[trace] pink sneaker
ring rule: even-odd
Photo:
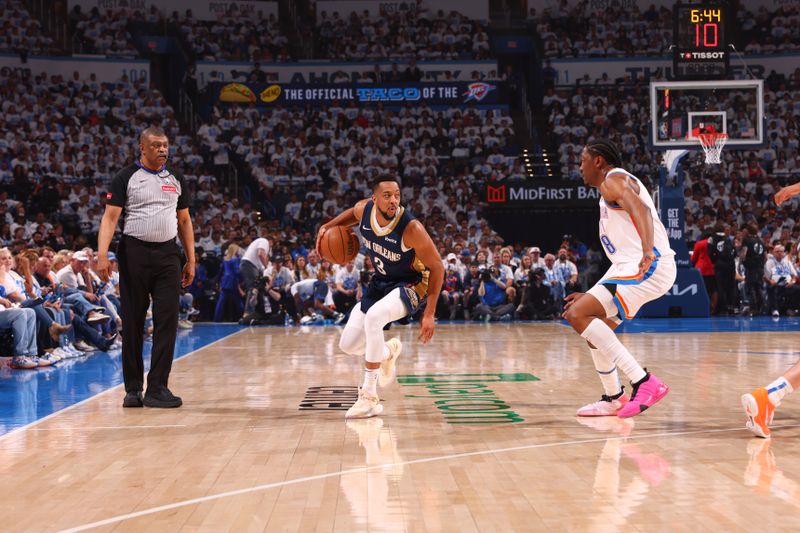
[[[608,395],[603,395],[601,400],[593,403],[588,404],[580,408],[577,412],[577,416],[582,417],[592,417],[617,416],[618,413],[629,401],[628,395],[623,394],[618,399],[611,399]]]
[[[618,411],[617,416],[621,418],[626,418],[635,416],[651,407],[665,396],[670,388],[654,375],[648,373],[646,381],[642,382],[637,386],[635,386],[629,402]]]

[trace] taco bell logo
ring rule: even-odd
[[[478,101],[482,101],[492,90],[496,89],[496,86],[481,82],[468,84],[468,90],[463,95],[465,97],[464,104],[472,100]]]

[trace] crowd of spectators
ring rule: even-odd
[[[407,60],[412,59],[431,61],[438,60],[478,60],[491,58],[491,50],[486,23],[472,20],[456,11],[445,12],[439,9],[435,14],[419,7],[415,10],[382,11],[374,16],[367,9],[360,14],[354,11],[345,17],[336,12],[329,15],[324,9],[319,13],[316,20],[319,55],[323,58],[341,61]]]
[[[102,11],[97,6],[86,12],[80,6],[76,4],[70,11],[68,16],[69,26],[72,37],[73,53],[94,54],[105,55],[111,57],[137,57],[139,53],[133,42],[133,38],[128,29],[128,25],[132,19],[140,18],[141,13],[123,8],[113,10],[109,9]]]
[[[182,15],[173,14],[170,21],[176,24],[180,29],[197,60],[216,61],[220,60],[231,61],[242,61],[271,63],[292,61],[292,57],[288,47],[289,43],[288,39],[280,30],[277,18],[274,14],[265,15],[260,11],[256,13],[240,12],[235,3],[231,3],[225,15],[213,21],[200,20],[194,17],[192,11],[188,10]]]
[[[199,127],[198,134],[209,152],[232,154],[246,165],[266,199],[266,216],[280,219],[287,228],[311,229],[323,218],[366,194],[373,179],[379,175],[393,175],[401,178],[406,197],[416,199],[415,213],[423,213],[426,206],[447,225],[474,223],[478,200],[474,185],[491,179],[520,178],[524,176],[513,141],[513,126],[510,117],[501,109],[408,107],[400,109],[387,109],[381,104],[371,107],[342,106],[335,102],[325,109],[277,108],[261,110],[236,106],[216,107],[209,122]]]
[[[541,10],[531,8],[528,17],[530,24],[534,25],[541,39],[544,58],[579,57],[611,57],[644,55],[651,56],[663,56],[672,44],[672,10],[668,7],[657,7],[653,5],[643,12],[635,2],[609,2],[599,9],[587,1],[573,2],[563,1]]]
[[[55,252],[52,248],[45,246],[40,248],[29,248],[14,255],[8,248],[0,248],[0,329],[12,332],[10,338],[4,336],[0,341],[2,355],[12,355],[11,368],[28,369],[53,365],[61,360],[74,358],[93,351],[118,352],[122,344],[117,332],[123,325],[119,314],[118,273],[107,282],[103,282],[94,272],[95,257],[91,249]]]
[[[10,53],[27,55],[40,54],[50,54],[58,51],[58,47],[52,37],[43,33],[41,23],[31,16],[22,0],[0,0],[0,53]]]
[[[0,242],[17,250],[24,246],[40,246],[46,242],[57,249],[72,247],[74,238],[82,235],[83,244],[91,244],[98,227],[106,187],[114,173],[130,163],[136,155],[139,133],[148,125],[160,125],[173,141],[173,156],[177,168],[185,172],[193,187],[199,189],[206,183],[210,192],[213,178],[192,137],[181,132],[169,106],[156,88],[144,81],[131,82],[124,75],[114,83],[99,83],[93,73],[83,79],[77,71],[68,79],[60,75],[32,74],[10,69],[0,69],[0,185],[1,195],[22,201],[20,205],[0,206],[3,218],[0,222]]]
[[[779,5],[773,10],[763,5],[755,9],[745,3],[738,3],[737,18],[745,53],[767,55],[775,53],[800,51],[800,5],[787,3],[783,5]]]
[[[608,2],[604,9],[598,9],[588,1],[555,3],[551,6],[541,10],[531,8],[528,19],[541,37],[544,58],[584,57],[655,56],[665,56],[673,42],[673,19],[671,7],[650,5],[644,12],[636,3],[618,2]],[[787,4],[771,9],[765,6],[753,8],[744,3],[739,3],[736,12],[738,32],[731,32],[732,38],[741,43],[740,49],[752,54],[768,54],[800,51],[800,6]]]

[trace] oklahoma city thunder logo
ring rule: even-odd
[[[463,95],[465,97],[464,103],[468,102],[472,100],[478,101],[482,101],[492,90],[496,89],[496,86],[481,82],[468,84],[468,90]]]

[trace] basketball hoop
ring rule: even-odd
[[[697,135],[697,137],[705,153],[705,160],[706,164],[721,164],[721,152],[728,139],[727,133],[712,132],[710,133],[701,133]]]

